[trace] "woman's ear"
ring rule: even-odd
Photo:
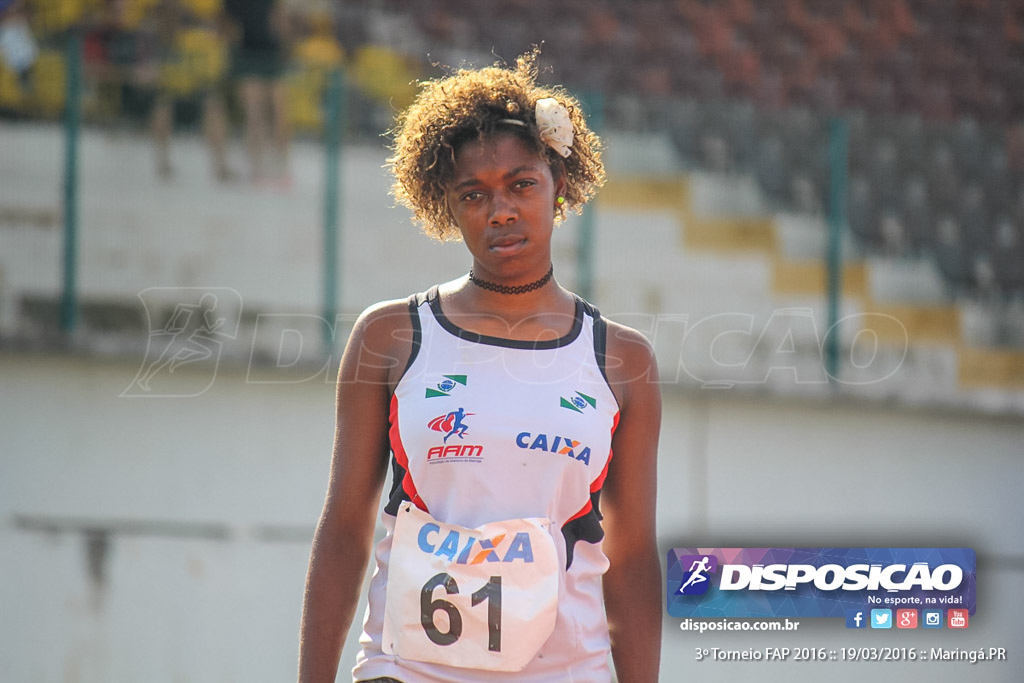
[[[560,159],[550,165],[551,170],[554,183],[555,196],[556,202],[559,197],[564,197],[567,189],[567,184],[564,166]]]
[[[564,174],[555,179],[555,196],[557,204],[561,206],[563,201],[558,201],[566,196],[567,184]]]

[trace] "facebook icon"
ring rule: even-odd
[[[865,612],[863,609],[846,610],[846,628],[862,629],[867,627],[867,620]]]

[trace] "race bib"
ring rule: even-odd
[[[398,510],[389,567],[382,645],[384,652],[406,659],[490,671],[520,671],[530,662],[554,629],[557,610],[559,564],[549,520],[540,518],[505,520],[471,529],[441,522],[407,502]]]

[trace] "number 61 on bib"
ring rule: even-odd
[[[406,659],[491,671],[520,671],[530,662],[553,631],[557,610],[559,563],[548,520],[539,518],[505,520],[470,529],[441,522],[408,502],[398,510],[390,560],[382,644],[384,652]]]

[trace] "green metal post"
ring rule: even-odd
[[[78,156],[81,98],[82,60],[82,35],[75,29],[69,36],[66,48],[66,77],[64,125],[65,129],[64,182],[63,190],[64,216],[63,279],[59,315],[60,330],[70,334],[77,326],[79,314],[77,294],[78,170]]]
[[[577,249],[578,295],[587,300],[592,300],[594,293],[594,269],[595,213],[594,199],[584,207],[580,220],[580,227],[578,235]],[[599,133],[603,126],[603,95],[599,92],[591,92],[584,95],[580,100],[587,115],[589,125],[592,130]]]
[[[343,125],[344,95],[344,79],[340,69],[335,69],[330,73],[326,99],[326,107],[324,125],[324,140],[326,160],[324,202],[323,316],[328,323],[325,327],[325,350],[331,350],[333,343],[333,328],[337,314],[338,288],[340,189],[340,174],[342,147],[341,140]]]
[[[848,122],[840,116],[831,120],[829,124],[829,146],[828,150],[830,174],[830,185],[828,219],[828,235],[826,259],[827,279],[828,333],[826,337],[824,353],[827,373],[832,378],[837,378],[839,369],[839,331],[836,326],[838,322],[842,281],[843,263],[841,249],[842,233],[846,221],[848,128]]]

